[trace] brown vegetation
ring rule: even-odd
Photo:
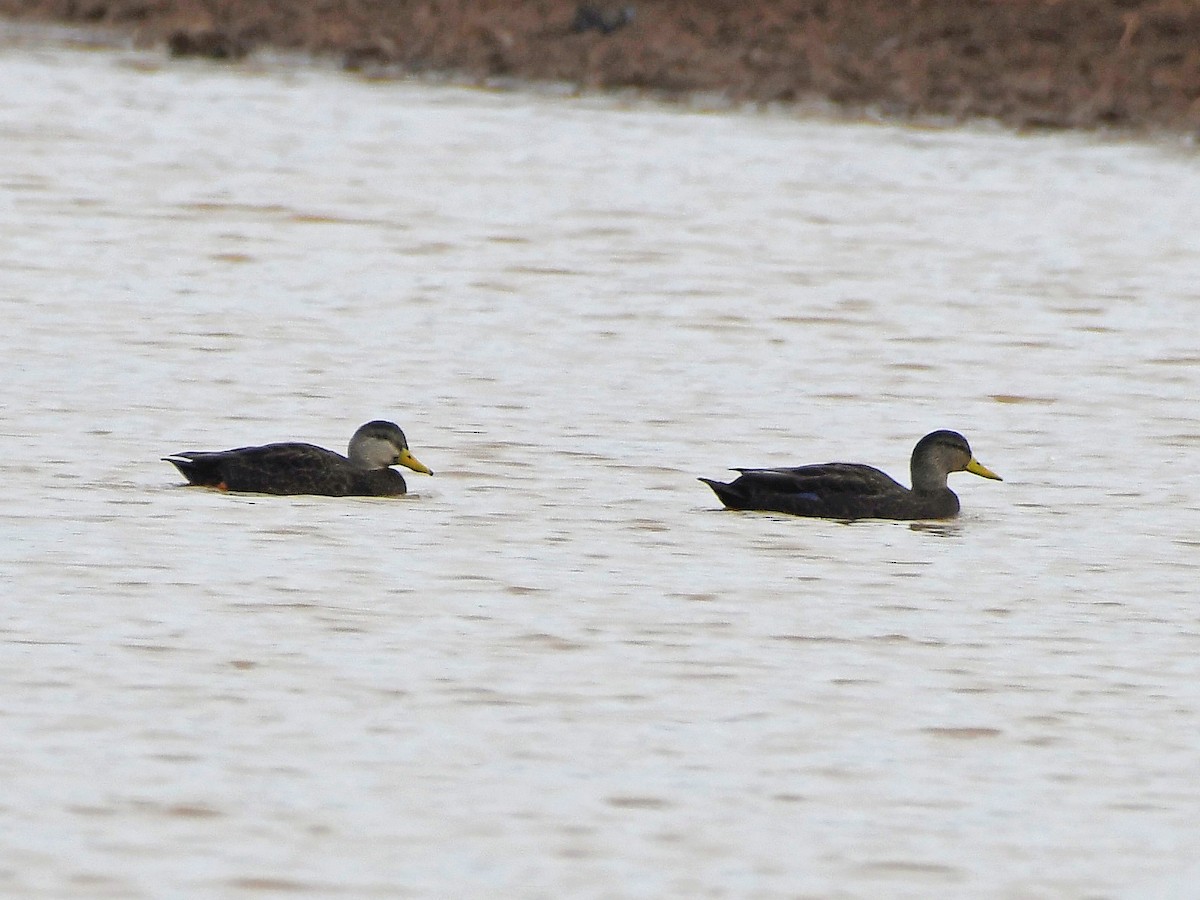
[[[710,92],[738,101],[785,102],[824,101],[894,117],[993,118],[1016,126],[1163,128],[1188,131],[1200,128],[1200,2],[1193,0],[636,0],[579,4],[574,0],[0,0],[0,14],[16,18],[103,25],[131,30],[142,44],[163,44],[176,53],[235,59],[263,46],[337,56],[348,68],[387,72],[448,72],[467,79],[515,78],[564,82],[588,88],[639,88],[670,96]]]

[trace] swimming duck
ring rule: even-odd
[[[299,494],[337,496],[390,496],[406,494],[407,488],[404,478],[389,466],[398,465],[429,475],[434,473],[417,460],[409,450],[404,432],[392,422],[377,420],[362,425],[350,439],[347,456],[310,444],[290,442],[210,452],[183,452],[162,458],[174,465],[191,484],[215,487],[221,490],[286,495]]]
[[[865,518],[903,520],[952,518],[960,512],[959,500],[946,483],[950,472],[965,471],[997,481],[1002,479],[975,459],[966,438],[956,432],[941,430],[926,435],[915,446],[911,459],[912,490],[908,489],[878,469],[862,464],[834,463],[775,469],[734,469],[742,475],[729,484],[705,478],[699,479],[711,487],[723,504],[730,509],[774,511],[809,517],[820,517],[847,520]]]

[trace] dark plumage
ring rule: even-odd
[[[389,466],[399,465],[430,475],[434,474],[410,453],[404,433],[394,423],[377,420],[361,426],[351,438],[347,457],[311,444],[289,442],[211,452],[184,452],[163,458],[175,466],[191,484],[215,487],[222,490],[286,495],[297,494],[340,496],[389,496],[406,494],[405,479]]]
[[[865,518],[904,520],[952,518],[959,513],[959,500],[946,483],[950,472],[966,471],[995,480],[1003,480],[975,459],[965,438],[953,431],[937,431],[923,437],[914,448],[911,459],[912,490],[908,489],[878,469],[862,464],[834,463],[775,469],[734,469],[742,475],[729,484],[703,478],[726,507],[733,509],[783,512],[795,515],[847,520]]]

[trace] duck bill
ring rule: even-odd
[[[431,475],[435,474],[430,469],[423,464],[405,447],[400,452],[397,463],[410,469],[424,474]]]
[[[1003,479],[972,457],[966,467],[966,471],[993,480],[1002,481]]]

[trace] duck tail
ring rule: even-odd
[[[215,486],[222,481],[218,468],[212,463],[205,464],[204,454],[181,453],[161,458],[172,464],[187,480],[190,484],[210,486]]]
[[[727,508],[734,509],[744,508],[745,498],[735,484],[725,483],[716,480],[700,477],[699,480],[708,485]]]

